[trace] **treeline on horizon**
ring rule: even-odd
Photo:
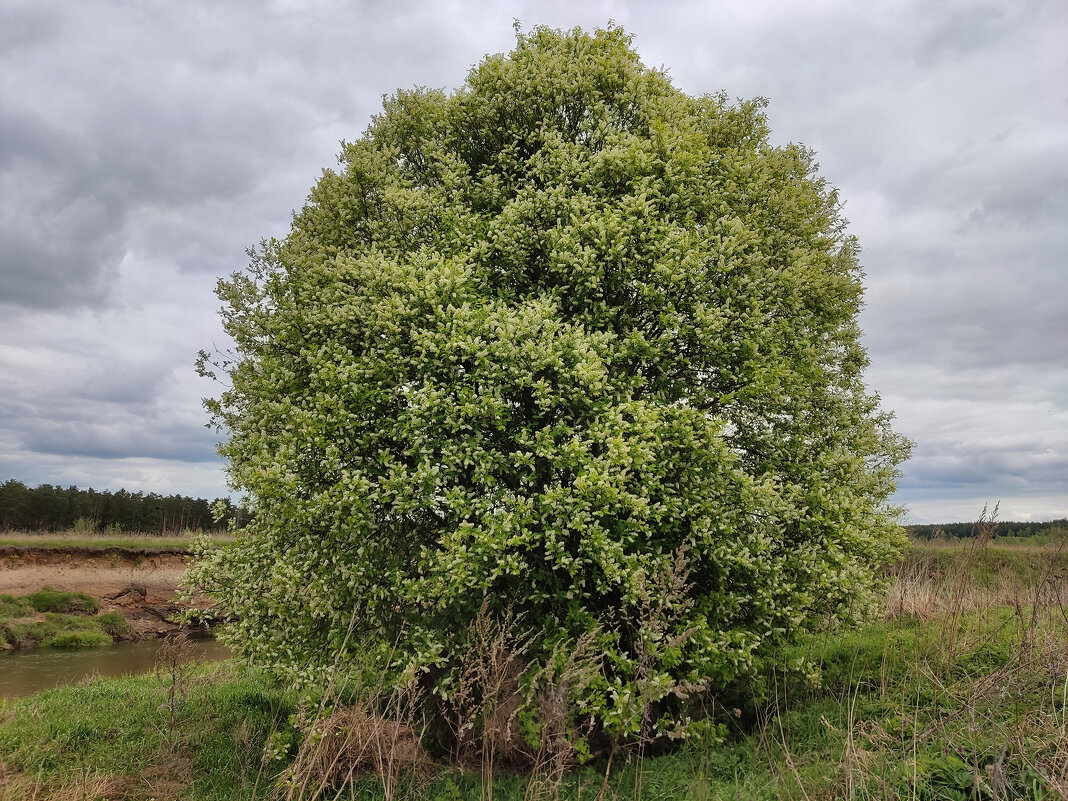
[[[905,527],[911,539],[923,540],[942,539],[960,539],[975,536],[976,522],[958,522],[956,523],[909,525]],[[1068,519],[1028,522],[997,521],[994,537],[1032,537],[1051,534],[1059,530],[1064,531],[1068,530]]]
[[[44,484],[31,488],[19,481],[11,479],[0,485],[0,531],[35,531],[50,532],[76,530],[102,532],[117,531],[164,534],[183,531],[214,530],[228,527],[232,521],[242,526],[248,517],[243,508],[224,497],[215,501],[178,495],[145,494],[140,492],[83,490],[74,486],[64,487]],[[220,503],[224,515],[217,521],[213,518],[212,507]]]
[[[32,488],[12,478],[0,485],[0,531],[63,531],[75,529],[98,531],[120,531],[162,534],[187,530],[216,530],[230,527],[232,522],[240,527],[248,521],[248,512],[225,497],[213,501],[185,496],[141,492],[82,490],[74,486],[65,487],[43,484]],[[913,524],[904,526],[910,538],[918,540],[970,538],[975,534],[975,521],[932,524]],[[1050,521],[1034,522],[998,521],[995,537],[1034,537],[1068,530],[1068,518]],[[212,505],[222,503],[223,516],[217,523],[212,516]]]

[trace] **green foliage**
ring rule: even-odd
[[[33,609],[24,598],[4,594],[0,594],[0,619],[24,617],[33,613]]]
[[[62,648],[97,647],[112,644],[113,640],[109,634],[99,630],[76,629],[69,631],[60,631],[50,637],[46,644],[51,647]]]
[[[1049,521],[997,521],[995,536],[999,542],[1011,544],[1047,544],[1065,536],[1068,532],[1068,518]],[[919,540],[967,539],[976,536],[976,525],[973,521],[964,523],[916,524],[905,526],[908,537]]]
[[[45,647],[74,647],[106,645],[112,643],[112,637],[103,631],[97,619],[80,615],[70,615],[54,613],[46,613],[43,620],[32,620],[24,622],[0,621],[0,635],[7,643],[16,648]]]
[[[963,569],[966,573],[960,578],[974,588],[993,588],[1004,586],[1030,590],[1043,583],[1062,581],[1068,574],[1068,550],[1059,547],[1035,545],[1010,546],[999,537],[992,545],[969,552],[968,547],[933,547],[918,543],[907,552],[898,570],[926,575],[939,582]]]
[[[50,587],[46,587],[41,590],[24,597],[26,601],[36,610],[42,612],[55,612],[73,614],[95,614],[100,607],[96,600],[84,593],[60,591]]]
[[[132,630],[129,624],[119,612],[113,611],[96,617],[96,622],[106,634],[115,639],[124,639],[131,636]]]
[[[237,352],[218,364],[231,385],[209,408],[230,436],[223,448],[234,487],[247,493],[255,517],[227,551],[209,552],[190,576],[235,617],[227,638],[241,655],[299,680],[312,681],[335,656],[392,665],[405,680],[421,674],[446,697],[463,654],[467,627],[482,608],[499,617],[513,611],[526,639],[527,677],[553,675],[549,661],[586,637],[599,662],[594,678],[570,690],[573,709],[617,735],[665,733],[681,720],[686,692],[735,682],[802,631],[854,620],[871,600],[879,565],[897,556],[904,539],[888,500],[906,447],[861,381],[866,360],[857,325],[862,292],[857,244],[845,231],[837,197],[803,146],[771,146],[761,100],[730,104],[725,95],[688,97],[658,71],[644,68],[623,31],[536,31],[520,35],[513,53],[485,58],[458,92],[400,91],[316,185],[287,238],[253,251],[251,269],[219,284],[224,320]]]
[[[80,534],[103,533],[119,534],[124,531],[166,533],[186,529],[205,530],[221,523],[241,526],[246,516],[245,510],[235,506],[227,499],[218,499],[211,504],[206,500],[177,495],[165,496],[154,493],[144,494],[140,492],[81,490],[74,486],[64,487],[47,484],[30,487],[17,480],[10,479],[0,484],[0,531],[18,531],[53,532],[72,530]],[[217,518],[212,507],[216,507],[221,514]]]
[[[99,607],[95,599],[81,593],[68,593],[47,587],[36,593],[20,597],[0,594],[0,644],[16,648],[26,648],[42,646],[71,648],[107,645],[118,639],[125,639],[131,636],[133,630],[118,611],[92,617]],[[46,612],[43,620],[33,618],[38,611]]]
[[[761,675],[764,697],[740,696],[735,709],[719,694],[704,722],[704,736],[642,756],[639,750],[617,751],[610,766],[606,754],[558,776],[501,770],[492,784],[493,798],[752,799],[1027,799],[1043,801],[1061,797],[1068,778],[1064,734],[1068,713],[1064,668],[1068,661],[1061,606],[1052,604],[1037,611],[998,606],[928,619],[909,616],[878,622],[852,632],[811,634],[784,652]],[[102,680],[49,691],[1,706],[0,755],[17,798],[65,797],[49,791],[89,777],[130,777],[143,796],[214,799],[279,797],[289,785],[276,783],[319,709],[328,716],[332,711],[233,663],[196,668],[176,699],[173,725],[168,722],[167,687],[152,676]],[[464,800],[487,798],[487,765],[441,765],[423,780],[389,794],[372,771],[354,786],[336,788],[339,798]],[[340,706],[366,700],[359,687],[330,697]],[[179,781],[169,794],[151,790],[154,777]],[[816,675],[795,668],[805,660],[821,666]],[[161,776],[159,765],[175,771]]]

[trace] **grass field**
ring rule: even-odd
[[[767,670],[745,694],[711,700],[714,726],[667,754],[628,749],[575,768],[545,756],[532,771],[512,775],[488,760],[460,767],[444,756],[429,758],[417,743],[418,720],[372,711],[352,697],[339,699],[326,717],[283,688],[232,662],[203,667],[184,664],[178,644],[154,674],[58,689],[0,706],[0,799],[44,799],[418,798],[460,801],[480,799],[785,799],[1048,800],[1068,798],[1068,554],[1059,546],[998,547],[982,542],[968,546],[917,546],[895,570],[883,618],[857,631],[812,637]],[[340,782],[352,769],[354,782]]]
[[[51,533],[21,532],[0,532],[0,547],[36,548],[62,550],[116,550],[170,551],[187,552],[196,536],[192,531],[173,535],[161,535],[137,532],[97,534],[71,531]],[[217,543],[233,542],[233,535],[227,532],[213,532],[210,537]]]

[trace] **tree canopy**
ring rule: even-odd
[[[228,636],[238,653],[300,679],[313,677],[323,661],[347,654],[421,676],[447,698],[470,623],[478,614],[511,615],[530,637],[524,657],[532,671],[584,638],[600,666],[576,693],[578,707],[614,732],[636,732],[657,708],[663,730],[678,722],[670,711],[687,689],[724,687],[800,631],[854,618],[869,598],[879,568],[904,542],[889,495],[907,448],[862,382],[867,357],[858,337],[862,290],[857,244],[845,228],[836,191],[818,176],[812,153],[798,145],[772,146],[763,102],[684,94],[662,72],[643,66],[628,35],[617,27],[588,34],[539,28],[518,36],[514,51],[482,60],[458,91],[401,90],[388,99],[361,139],[343,144],[339,169],[324,172],[284,240],[263,242],[247,270],[219,283],[225,325],[237,344],[224,395],[208,404],[229,438],[222,447],[233,487],[246,493],[254,518],[233,547],[207,556],[196,575],[236,619]]]

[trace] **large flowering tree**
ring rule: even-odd
[[[226,392],[209,406],[230,437],[223,446],[233,487],[245,493],[256,517],[234,546],[207,556],[194,575],[236,619],[226,636],[240,654],[299,678],[338,656],[418,669],[446,695],[472,618],[511,610],[531,637],[524,655],[532,666],[586,635],[602,661],[576,703],[616,732],[634,731],[653,703],[670,719],[667,696],[681,686],[725,686],[800,631],[851,619],[871,594],[879,565],[895,556],[903,541],[889,497],[906,447],[861,381],[866,360],[857,325],[862,292],[857,243],[846,233],[835,191],[816,175],[812,154],[799,145],[771,146],[761,101],[730,104],[724,96],[689,97],[640,61],[624,31],[520,33],[513,53],[486,57],[459,91],[401,90],[316,184],[287,237],[256,250],[250,269],[219,284],[226,326],[237,345]]]

